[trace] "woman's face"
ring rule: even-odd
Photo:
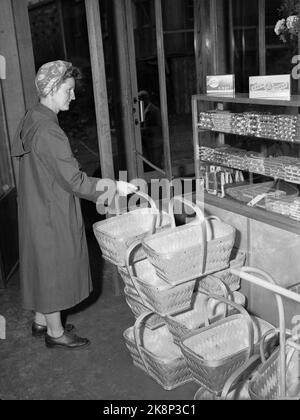
[[[57,112],[62,111],[68,111],[69,109],[70,104],[72,100],[75,100],[75,79],[73,78],[68,78],[64,83],[60,85],[60,86],[52,95],[52,100],[57,110]]]

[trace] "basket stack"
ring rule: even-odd
[[[126,346],[132,357],[134,364],[145,371],[166,390],[173,389],[193,379],[191,372],[179,346],[179,341],[184,334],[192,331],[205,322],[203,311],[203,297],[207,299],[207,292],[198,290],[199,278],[203,279],[213,273],[219,276],[212,281],[222,283],[222,278],[228,280],[229,288],[223,285],[222,292],[227,297],[229,289],[237,289],[236,280],[229,278],[230,258],[235,238],[235,229],[216,218],[205,219],[199,207],[179,197],[175,197],[170,203],[169,212],[162,216],[149,198],[151,209],[138,209],[94,225],[94,232],[105,259],[116,265],[124,284],[124,292],[126,301],[136,319],[134,326],[126,330],[123,335]],[[175,225],[175,201],[187,207],[191,207],[196,216],[191,223],[179,227]],[[214,321],[228,315],[222,306],[218,302],[210,301],[209,318]],[[245,297],[236,292],[230,296],[235,302],[245,305]]]
[[[280,396],[280,348],[277,348],[267,360],[263,357],[263,362],[251,380],[248,388],[250,396],[252,400],[274,400],[283,399]],[[292,400],[300,400],[300,344],[292,340],[288,340],[286,346],[286,395],[285,399]]]
[[[150,320],[153,314],[147,313],[140,316],[137,320],[134,326],[126,330],[123,335],[125,344],[131,355],[134,365],[146,372],[160,385],[166,390],[172,390],[191,381],[192,377],[191,373],[188,368],[187,364],[178,346],[173,343],[172,337],[165,325],[152,331],[145,326],[148,322],[144,322],[148,317]]]
[[[176,285],[228,268],[235,239],[235,229],[216,218],[205,219],[199,207],[190,202],[178,197],[174,197],[169,206],[169,215],[174,214],[174,205],[176,200],[181,202],[185,205],[190,207],[195,211],[198,222],[176,227],[174,219],[173,220],[172,228],[165,231],[143,239],[143,248],[148,259],[155,268],[158,277],[170,284]]]
[[[252,355],[259,352],[259,342],[266,332],[270,330],[275,330],[273,326],[265,321],[256,317],[251,317],[243,307],[223,298],[219,296],[211,295],[211,297],[235,308],[239,313],[215,322],[208,326],[199,329],[183,337],[180,341],[180,346],[183,354],[192,373],[194,380],[211,393],[215,395],[220,395],[228,379],[249,360]]]

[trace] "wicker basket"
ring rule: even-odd
[[[285,375],[286,389],[285,397],[280,397],[280,347],[276,349],[268,360],[264,358],[264,351],[260,353],[263,362],[249,383],[249,387],[248,388],[250,396],[252,400],[276,400],[281,399],[300,400],[300,344],[291,339],[287,340],[286,349],[286,371]]]
[[[140,317],[136,322],[135,326],[125,331],[123,335],[125,340],[125,343],[132,357],[134,365],[144,370],[159,384],[166,390],[171,390],[191,381],[192,377],[184,359],[178,346],[173,343],[172,338],[168,330],[165,326],[152,331],[144,327],[144,322],[147,317],[153,316],[149,313]]]
[[[126,287],[124,291],[125,295],[125,299],[127,304],[131,310],[136,319],[140,317],[142,315],[149,312],[149,308],[146,307],[143,303],[140,297],[132,296],[130,292]],[[164,321],[162,317],[160,315],[156,314],[147,320],[147,327],[151,329],[155,329],[164,325]]]
[[[206,294],[199,292],[194,296],[192,309],[172,316],[168,315],[164,319],[169,330],[173,337],[174,343],[179,345],[181,339],[186,335],[197,329],[205,326],[205,322],[206,320],[204,310],[204,305],[207,298]],[[209,323],[211,324],[219,320],[223,317],[225,311],[224,304],[215,300],[210,300],[208,312]],[[232,298],[235,303],[244,306],[246,301],[245,296],[238,292],[234,292]]]
[[[101,249],[103,258],[118,266],[125,266],[125,255],[128,248],[132,243],[143,238],[148,235],[155,232],[158,228],[171,226],[169,216],[165,213],[160,214],[154,201],[147,195],[138,191],[137,194],[147,200],[150,204],[152,208],[140,208],[129,212],[94,224],[93,228],[95,236]],[[135,256],[135,260],[145,259],[145,255],[141,247]]]
[[[155,268],[158,276],[164,280],[171,284],[179,284],[227,268],[229,264],[230,255],[234,244],[235,236],[235,228],[215,219],[205,221],[200,209],[192,203],[181,198],[176,197],[174,198],[193,208],[201,221],[196,224],[192,223],[178,227],[174,227],[175,221],[173,224],[173,228],[157,234],[143,240],[143,247],[148,258]],[[170,205],[170,214],[172,214],[172,208]]]
[[[197,381],[208,390],[218,395],[222,392],[224,386],[229,377],[249,359],[253,353],[258,352],[258,345],[259,341],[268,330],[274,329],[273,326],[265,321],[255,317],[251,317],[243,307],[238,305],[219,296],[211,295],[215,299],[219,300],[237,309],[240,313],[216,322],[210,326],[198,330],[184,337],[180,342],[180,346],[195,380]]]
[[[233,268],[239,268],[243,266],[245,262],[246,258],[246,254],[243,252],[239,252],[236,258],[230,262],[230,268],[213,274],[205,277],[200,280],[198,286],[199,291],[203,290],[209,293],[219,295],[224,295],[224,284],[228,292],[229,291],[233,292],[239,290],[241,281],[239,276],[234,275],[229,271]]]
[[[180,285],[174,286],[167,283],[158,277],[154,268],[147,259],[130,264],[135,248],[140,244],[133,244],[128,250],[126,256],[126,267],[124,268],[119,267],[119,271],[127,287],[127,292],[132,293],[133,297],[138,297],[145,307],[152,311],[162,315],[177,313],[191,307],[193,292],[195,287],[196,281],[191,281]]]

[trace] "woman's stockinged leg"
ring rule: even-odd
[[[44,314],[37,312],[35,314],[35,323],[41,326],[46,326],[47,324],[47,322]]]
[[[61,314],[60,312],[57,312],[49,314],[44,314],[46,320],[47,326],[47,333],[50,337],[57,338],[61,337],[63,335],[64,331],[61,320]]]

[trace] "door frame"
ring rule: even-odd
[[[137,75],[136,62],[136,56],[134,35],[132,0],[125,0],[120,3],[118,0],[114,0],[114,7],[119,65],[123,125],[125,138],[126,157],[128,172],[130,178],[140,178],[145,179],[148,183],[152,179],[158,179],[165,178],[172,179],[172,171],[169,129],[165,66],[164,37],[162,23],[162,15],[161,0],[155,0],[155,15],[157,44],[160,92],[162,125],[164,147],[165,167],[164,171],[159,171],[152,165],[154,170],[149,172],[144,172],[144,162],[149,163],[143,155],[140,125],[141,124],[139,112]]]

